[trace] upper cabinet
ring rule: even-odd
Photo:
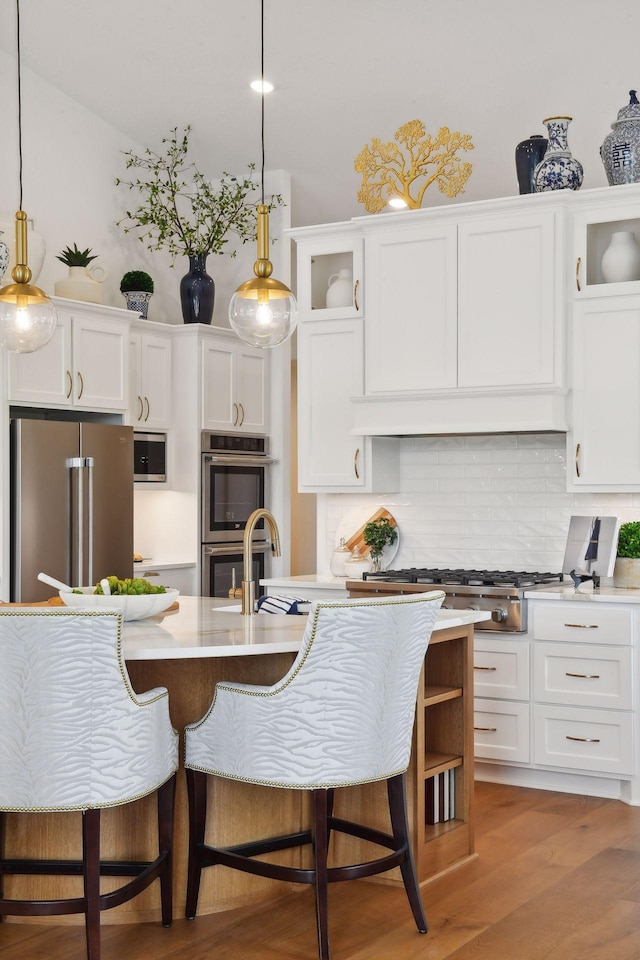
[[[304,230],[299,231],[297,255],[297,269],[298,273],[297,294],[300,321],[327,319],[353,319],[363,315],[364,307],[363,262],[363,241],[361,236],[341,230],[335,224],[330,236],[317,235],[317,228],[311,228],[315,236],[304,240]]]
[[[585,195],[585,200],[573,216],[573,267],[575,271],[571,288],[576,300],[605,296],[632,294],[640,291],[640,272],[637,267],[640,254],[640,196],[636,184],[595,191]],[[637,279],[627,279],[625,266],[635,259],[635,270],[631,273]]]
[[[155,428],[168,428],[171,422],[171,392],[172,388],[171,371],[172,344],[169,336],[153,333],[134,326],[129,334],[130,367],[129,418],[131,423],[136,427]]]
[[[267,384],[268,352],[242,343],[231,331],[228,339],[222,335],[201,340],[202,380],[202,429],[263,434],[267,432]]]
[[[129,322],[127,311],[67,300],[55,299],[59,323],[52,339],[42,350],[27,354],[8,353],[8,398],[10,403],[62,408],[76,407],[80,409],[107,411],[126,411],[128,404],[128,344]]]

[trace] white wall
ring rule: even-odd
[[[319,529],[324,533],[318,550],[319,570],[327,573],[330,554],[336,544],[336,530],[341,519],[360,505],[370,504],[372,513],[383,504],[396,519],[400,533],[399,548],[392,567],[427,566],[534,570],[560,572],[571,514],[619,515],[623,520],[640,519],[640,494],[574,494],[566,492],[565,434],[447,437],[423,437],[401,440],[399,493],[384,496],[330,495],[318,498]]]

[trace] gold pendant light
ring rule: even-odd
[[[262,201],[257,208],[257,258],[253,267],[255,276],[238,287],[231,300],[229,310],[230,325],[241,340],[255,347],[270,348],[283,342],[291,336],[297,326],[297,304],[294,296],[287,286],[271,276],[273,268],[269,256],[269,207],[265,204],[264,181],[265,151],[264,124],[264,102],[265,92],[264,69],[264,0],[261,0],[261,147],[262,151],[261,180]]]
[[[52,338],[58,322],[54,305],[43,291],[30,283],[32,274],[28,264],[27,231],[27,215],[22,208],[22,157],[20,16],[19,0],[16,0],[17,56],[19,179],[19,209],[15,216],[15,235],[16,265],[10,274],[14,282],[0,289],[0,344],[10,351],[21,353],[33,352],[45,346]]]

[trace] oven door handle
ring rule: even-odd
[[[243,544],[229,544],[218,546],[203,544],[203,554],[206,556],[214,556],[235,555],[242,554],[243,549]],[[252,552],[256,553],[261,552],[269,552],[271,549],[271,542],[254,542],[252,546]]]
[[[266,457],[241,456],[225,455],[217,455],[203,454],[203,461],[205,464],[222,465],[247,466],[262,466],[277,463],[278,461],[274,459]]]

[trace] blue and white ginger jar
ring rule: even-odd
[[[618,111],[617,120],[611,125],[612,133],[608,134],[600,148],[600,154],[606,173],[609,185],[617,185],[631,183],[640,181],[640,106],[635,90],[631,90],[629,104]]]
[[[554,190],[569,189],[578,190],[583,182],[583,167],[572,155],[567,145],[567,130],[572,118],[564,116],[550,117],[543,121],[548,130],[548,145],[544,157],[534,170],[533,183],[535,192],[544,192]]]

